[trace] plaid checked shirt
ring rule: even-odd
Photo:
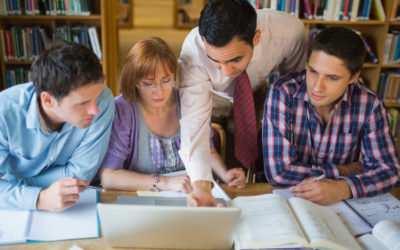
[[[331,121],[325,126],[316,110],[309,101],[305,79],[305,71],[290,74],[280,79],[269,88],[264,108],[264,115],[262,129],[262,135],[264,166],[267,179],[272,185],[281,186],[295,185],[308,177],[324,174],[329,179],[345,179],[350,187],[354,198],[372,196],[389,191],[399,182],[399,164],[398,151],[391,134],[385,109],[382,103],[371,90],[362,85],[358,81],[350,85],[337,104]],[[360,149],[362,153],[362,166],[366,169],[364,173],[348,177],[341,177],[335,164],[344,164],[359,161]]]

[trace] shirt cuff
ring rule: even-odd
[[[42,189],[43,188],[28,186],[24,186],[22,190],[21,191],[21,209],[26,210],[37,210],[37,202],[39,194]]]
[[[351,178],[347,177],[341,177],[337,179],[340,179],[345,180],[348,184],[352,193],[352,197],[353,199],[356,198],[360,198],[358,194],[360,193],[358,192],[357,191],[357,186],[353,181]],[[361,183],[358,184],[361,186]]]

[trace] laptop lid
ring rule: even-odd
[[[236,223],[240,214],[240,209],[227,207],[222,208],[210,207],[159,206],[151,205],[112,204],[100,203],[97,205],[103,237],[108,244],[113,247],[159,248],[207,249],[231,249],[233,244],[233,235]]]

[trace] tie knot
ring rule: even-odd
[[[240,75],[235,78],[235,81],[238,82],[243,80],[244,79],[249,80],[248,75],[246,71],[243,71]]]

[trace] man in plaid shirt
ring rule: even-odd
[[[386,112],[383,104],[372,91],[357,80],[365,58],[365,48],[359,36],[349,29],[338,27],[333,27],[324,30],[316,37],[311,46],[305,71],[290,74],[280,79],[269,88],[265,103],[262,129],[264,165],[267,179],[274,186],[292,186],[290,189],[294,195],[324,205],[331,204],[344,199],[368,197],[387,192],[399,184],[399,162],[398,151],[391,134]],[[322,175],[326,177],[318,181],[312,181],[315,177]],[[360,162],[360,149],[363,156]]]

